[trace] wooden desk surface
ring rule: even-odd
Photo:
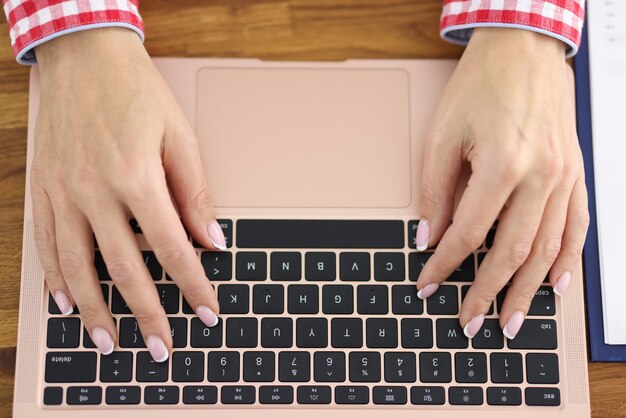
[[[351,58],[458,58],[462,49],[439,40],[438,28],[441,0],[208,0],[201,2],[190,0],[143,0],[141,9],[146,27],[146,47],[152,56],[251,57],[274,60],[341,60]],[[0,113],[0,416],[11,416],[18,310],[25,171],[25,156],[27,121],[28,68],[16,64],[10,48],[4,14],[0,14]],[[626,416],[626,364],[589,363],[593,416]]]

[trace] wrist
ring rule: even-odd
[[[478,45],[499,51],[506,52],[509,56],[513,54],[522,57],[541,57],[545,60],[552,58],[564,61],[566,53],[567,45],[563,42],[555,38],[540,33],[525,29],[511,28],[485,27],[479,27],[474,30],[469,43],[468,48],[473,47]]]

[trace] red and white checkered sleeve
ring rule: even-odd
[[[466,44],[469,40],[473,29],[477,27],[503,27],[520,28],[535,31],[558,39],[568,44],[568,56],[574,56],[580,44],[583,23],[585,14],[584,5],[585,0],[445,0],[440,25],[441,35],[444,39],[457,44]]]
[[[33,64],[36,60],[34,49],[37,45],[62,35],[82,30],[112,26],[125,27],[135,31],[144,40],[143,23],[138,10],[138,0],[2,0],[9,27],[9,31],[14,54],[18,62],[24,64]]]

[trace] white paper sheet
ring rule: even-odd
[[[588,20],[592,122],[595,184],[603,306],[605,343],[610,344],[626,344],[626,175],[626,0],[588,0]]]

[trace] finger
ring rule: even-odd
[[[548,198],[548,192],[537,182],[523,184],[516,190],[511,199],[510,204],[501,216],[493,246],[486,256],[478,270],[476,277],[463,302],[459,317],[461,325],[468,336],[473,337],[478,331],[482,325],[482,318],[488,310],[499,292],[528,257],[537,233]],[[501,322],[507,319],[500,315]]]
[[[143,261],[140,249],[130,226],[124,210],[117,202],[101,202],[93,201],[91,206],[87,213],[98,242],[99,249],[105,261],[109,273],[112,279],[126,303],[135,316],[148,350],[156,362],[165,362],[172,347],[172,339],[170,325],[163,309],[155,286]]]
[[[497,164],[503,164],[499,162],[481,161],[477,156],[475,162],[476,168],[470,178],[456,211],[452,225],[447,229],[435,252],[429,259],[422,270],[417,281],[418,297],[425,299],[434,293],[441,282],[447,278],[467,256],[479,247],[482,243],[517,182],[518,176],[515,172],[506,167],[498,168]]]
[[[188,126],[183,129],[176,129],[164,137],[164,145],[163,166],[167,176],[167,180],[181,215],[183,221],[195,239],[206,248],[224,250],[226,246],[224,234],[215,218],[214,209],[205,174],[200,157],[200,151],[195,136]]]
[[[73,313],[74,300],[63,277],[59,264],[56,240],[55,227],[55,218],[53,209],[48,196],[44,189],[36,184],[32,183],[31,189],[33,209],[34,231],[35,241],[41,265],[44,272],[44,276],[50,292],[62,314],[69,315]]]
[[[589,224],[589,216],[587,195],[587,191],[583,176],[581,176],[575,184],[570,197],[567,212],[567,216],[562,243],[561,250],[550,272],[549,278],[555,294],[562,296],[568,286],[572,276],[572,272],[580,265],[583,248]]]
[[[150,182],[144,182],[149,189],[138,198],[132,197],[128,199],[130,209],[140,223],[144,235],[159,261],[181,290],[187,301],[202,321],[209,327],[216,325],[218,321],[217,316],[219,305],[215,291],[206,276],[197,254],[189,241],[172,203],[165,182],[165,176],[160,168],[154,170]]]
[[[94,266],[94,253],[92,231],[86,218],[71,202],[58,199],[55,202],[55,221],[60,266],[68,286],[74,296],[85,326],[98,349],[106,356],[113,352],[117,335],[116,327],[106,303],[105,303]]]
[[[437,244],[450,224],[454,205],[454,198],[463,161],[461,150],[456,141],[451,141],[449,135],[445,134],[440,135],[431,131],[430,136],[426,143],[419,193],[419,222],[415,237],[417,249],[422,251],[429,247]]]
[[[558,255],[560,251],[561,243],[566,220],[568,201],[571,194],[572,186],[571,182],[560,187],[549,198],[537,235],[534,241],[530,255],[524,264],[518,269],[506,294],[500,313],[500,323],[502,328],[506,330],[505,335],[510,339],[514,338],[529,310],[531,303],[543,281]]]

